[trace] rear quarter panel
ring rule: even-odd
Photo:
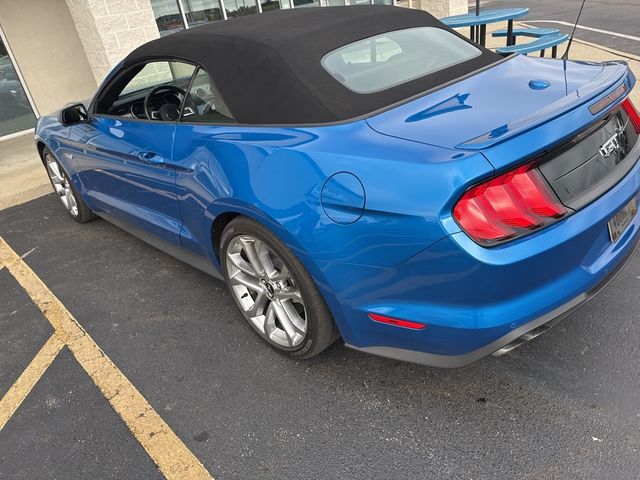
[[[447,235],[440,222],[441,210],[448,198],[471,178],[493,171],[482,155],[462,153],[384,136],[373,132],[363,121],[352,124],[313,128],[256,128],[241,126],[178,126],[173,160],[181,167],[177,183],[185,227],[184,235],[197,244],[206,244],[210,232],[207,228],[217,215],[231,211],[240,211],[259,218],[280,231],[281,236],[298,253],[320,261],[333,261],[382,266],[396,265]],[[360,218],[349,224],[337,223],[328,218],[321,194],[328,178],[339,172],[347,172],[356,176],[364,190]],[[347,205],[359,195],[345,186],[345,212],[357,210],[359,205]],[[209,222],[201,224],[203,206]]]
[[[183,246],[209,256],[216,265],[220,264],[211,244],[213,222],[218,215],[231,212],[243,214],[255,219],[270,229],[294,251],[317,282],[339,325],[342,335],[349,338],[349,327],[335,294],[333,282],[325,276],[325,269],[332,265],[364,265],[379,269],[401,263],[448,235],[440,221],[443,207],[454,192],[466,188],[468,180],[494,171],[482,155],[474,153],[467,154],[381,135],[371,130],[364,121],[350,124],[311,128],[266,128],[239,126],[180,125],[176,132],[174,159],[180,170],[177,180],[177,191],[184,223]],[[340,224],[330,220],[323,207],[322,192],[327,179],[338,172],[348,172],[357,177],[365,192],[361,214],[354,223]],[[355,207],[347,205],[358,193],[344,191],[345,212],[352,213]],[[367,281],[353,275],[351,282]]]

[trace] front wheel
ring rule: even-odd
[[[274,235],[260,224],[246,217],[238,217],[227,225],[222,235],[220,252],[224,278],[234,300],[248,323],[263,339],[280,352],[299,358],[309,358],[321,352],[334,342],[338,336],[337,330],[331,314],[315,284],[298,258]]]
[[[49,149],[45,148],[43,152],[43,160],[50,180],[55,192],[69,216],[79,223],[85,223],[95,218],[95,215],[89,208],[82,199],[76,187],[70,179],[62,166],[57,160]]]

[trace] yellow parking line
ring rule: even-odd
[[[212,479],[211,475],[157,413],[135,387],[106,355],[58,299],[0,236],[0,260],[23,288],[54,327],[57,334],[64,342],[109,402],[167,479]]]
[[[32,389],[42,376],[64,346],[64,342],[54,333],[45,344],[0,401],[0,432],[27,396]]]

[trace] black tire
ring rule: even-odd
[[[230,222],[223,231],[220,243],[220,255],[225,283],[233,299],[247,322],[258,335],[277,351],[291,357],[306,359],[314,356],[320,353],[336,341],[339,336],[338,331],[329,309],[315,283],[297,257],[271,232],[259,223],[247,217],[239,216]],[[263,242],[282,262],[288,269],[293,278],[296,288],[300,291],[303,300],[306,319],[306,333],[301,344],[291,348],[284,347],[275,343],[258,329],[250,320],[248,316],[244,311],[234,291],[229,275],[227,261],[227,252],[233,240],[242,235],[249,235]]]
[[[62,165],[51,151],[46,146],[42,153],[42,160],[51,184],[55,192],[57,193],[51,173],[48,166],[49,161],[55,162],[66,183],[65,186],[68,186],[72,193],[77,207],[77,214],[62,204],[67,214],[75,221],[79,223],[86,223],[96,218],[96,215],[91,211],[82,198],[74,183],[73,183]]]

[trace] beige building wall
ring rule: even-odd
[[[65,0],[73,18],[96,82],[100,83],[112,68],[138,46],[160,36],[151,5],[150,0]]]
[[[65,103],[90,97],[96,89],[96,81],[89,65],[72,18],[64,0],[0,0],[0,25],[5,35],[8,46],[12,51],[27,87],[40,114],[45,115],[58,109]]]
[[[411,5],[413,8],[425,10],[437,18],[468,13],[468,0],[413,0]]]

